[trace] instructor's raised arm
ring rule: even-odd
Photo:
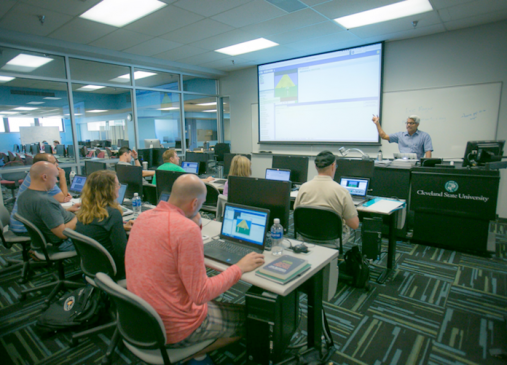
[[[378,114],[377,116],[373,115],[372,121],[373,121],[377,128],[379,136],[383,139],[388,141],[390,140],[389,135],[384,132],[380,125]]]

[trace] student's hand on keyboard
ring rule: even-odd
[[[243,257],[236,265],[241,269],[242,273],[244,273],[252,271],[261,266],[264,264],[264,257],[262,254],[254,253],[256,252],[251,252]]]
[[[69,194],[66,195],[68,196],[65,196],[63,201],[64,203],[69,202],[72,198],[73,197]]]
[[[72,207],[67,208],[67,211],[71,212],[75,212],[80,209],[81,203],[76,203],[71,206]]]
[[[130,231],[134,223],[133,219],[132,221],[131,219],[130,221],[124,222],[124,227],[125,231]]]

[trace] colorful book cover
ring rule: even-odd
[[[307,264],[307,260],[306,260],[288,255],[285,255],[262,267],[258,270],[260,273],[274,277],[283,280],[289,277],[296,272],[302,267]]]

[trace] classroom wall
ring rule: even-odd
[[[507,139],[507,44],[506,40],[507,28],[507,21],[495,23],[449,32],[422,37],[386,43],[384,63],[384,92],[495,82],[503,82],[497,134],[497,139]],[[230,96],[231,136],[231,148],[233,152],[248,153],[257,148],[252,140],[257,132],[257,120],[252,121],[252,104],[257,104],[257,90],[256,67],[236,71],[220,79],[220,95]],[[283,151],[289,153],[301,153],[316,154],[319,150],[327,148],[336,151],[341,146],[308,146],[286,145],[276,147],[276,151]],[[497,212],[500,217],[507,218],[507,170],[501,170],[501,183]],[[376,155],[378,148],[372,147],[360,148],[371,156]],[[266,144],[260,149],[271,149]]]

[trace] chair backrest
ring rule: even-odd
[[[64,229],[64,235],[72,239],[75,248],[81,259],[81,267],[84,274],[94,279],[98,272],[103,272],[110,276],[114,277],[117,272],[116,266],[114,260],[111,255],[100,243],[93,239],[68,228]]]
[[[296,238],[298,233],[303,237],[307,239],[320,240],[335,240],[341,238],[342,232],[342,219],[334,210],[327,208],[316,206],[298,206],[294,212],[294,224]]]
[[[168,360],[165,345],[167,339],[164,325],[160,317],[153,307],[144,300],[115,283],[109,276],[103,273],[97,273],[95,280],[97,286],[108,294],[114,302],[117,310],[117,327],[124,340],[139,348],[148,349],[160,349],[163,357]]]
[[[4,233],[4,228],[9,225],[10,219],[10,215],[8,211],[2,203],[0,206],[0,237],[5,248],[12,248],[12,243],[10,243],[5,240]]]
[[[26,219],[17,213],[15,213],[14,218],[25,226],[28,232],[31,239],[31,243],[32,247],[36,250],[42,250],[47,262],[51,261],[48,254],[47,249],[47,243],[45,238],[41,231],[31,222]]]
[[[33,163],[33,157],[31,155],[25,154],[25,165],[32,165]]]
[[[216,157],[217,161],[224,161],[224,154],[226,153],[230,153],[230,145],[227,143],[217,143],[214,148],[214,150]]]
[[[14,152],[8,151],[9,161],[15,161],[15,155],[12,153]]]
[[[52,153],[52,149],[51,145],[48,144],[44,144],[44,152],[50,154]]]
[[[214,186],[212,184],[206,183],[205,182],[207,193],[206,200],[203,205],[217,207],[218,197],[220,194],[219,190]]]
[[[100,151],[97,155],[98,158],[105,158],[105,153],[104,151]]]
[[[19,180],[23,180],[26,176],[26,171],[10,172],[5,168],[9,167],[24,166],[24,162],[15,161],[11,161],[4,165],[0,171],[3,180],[12,181],[18,184]]]

